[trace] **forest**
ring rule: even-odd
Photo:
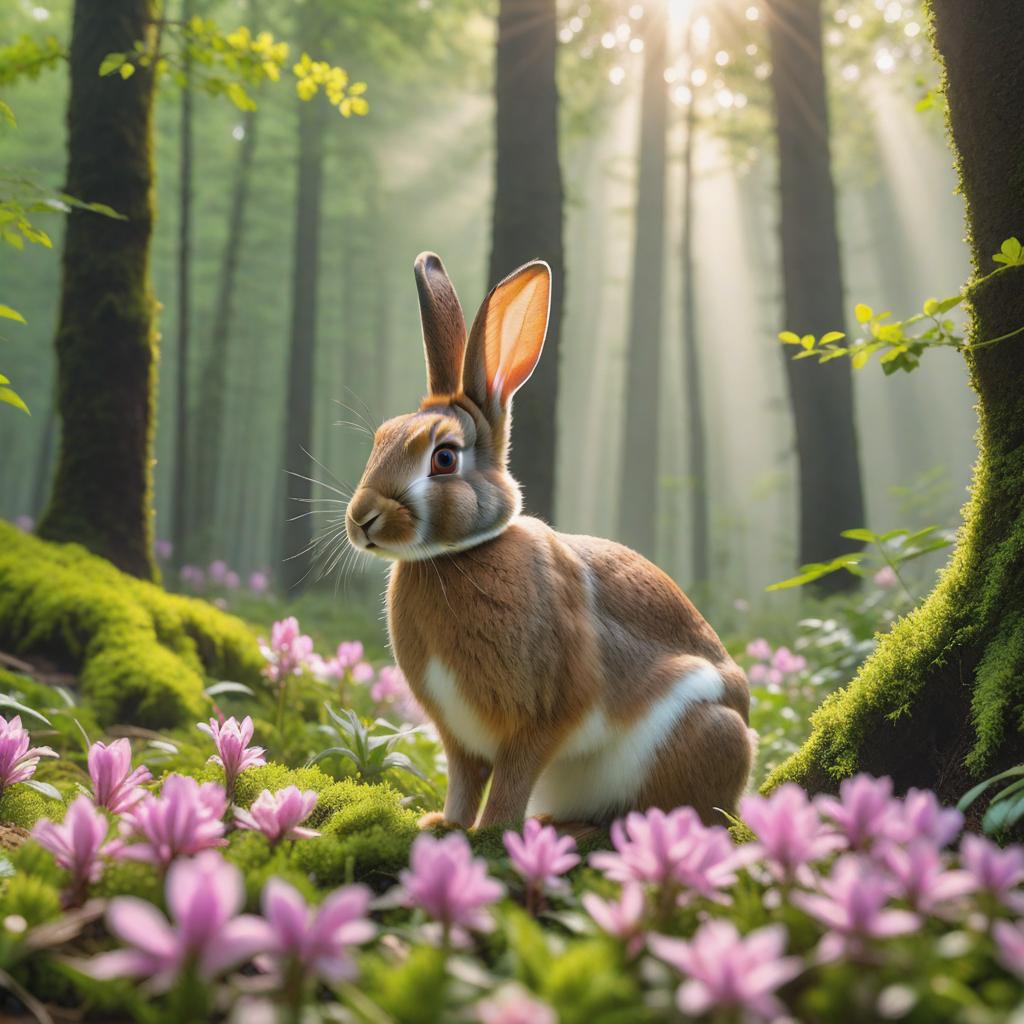
[[[8,0],[0,6],[0,1018],[10,1021],[575,1024],[1024,1020],[1024,104],[1024,12],[1014,0],[116,0]]]

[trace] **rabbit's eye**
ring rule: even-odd
[[[439,446],[433,453],[431,461],[431,475],[450,475],[456,471],[458,464],[458,458],[456,450],[449,446]]]

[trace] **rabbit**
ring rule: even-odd
[[[552,270],[541,259],[526,263],[497,284],[484,300],[468,335],[461,305],[439,257],[427,251],[415,260],[429,392],[417,411],[388,420],[377,431],[364,473],[346,509],[347,540],[357,549],[392,561],[385,603],[391,648],[418,701],[435,724],[447,756],[450,780],[443,812],[424,816],[423,828],[442,823],[465,828],[520,822],[527,816],[600,826],[629,811],[690,805],[709,824],[723,810],[733,814],[749,777],[757,736],[748,728],[749,684],[713,630],[671,578],[636,552],[609,540],[558,533],[543,521],[521,515],[521,493],[507,466],[512,398],[532,374],[541,356],[549,315]],[[482,812],[479,806],[488,778],[491,790]]]

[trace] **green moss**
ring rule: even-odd
[[[91,892],[94,896],[109,898],[120,895],[132,895],[146,900],[159,906],[163,906],[163,881],[159,873],[151,865],[129,860],[112,859],[107,861],[104,872],[100,879],[92,888]]]
[[[57,885],[48,879],[25,873],[18,873],[4,882],[0,895],[0,918],[11,916],[22,916],[31,927],[56,918],[61,914],[60,897]]]
[[[29,829],[41,818],[46,817],[62,821],[65,808],[63,804],[41,795],[23,784],[15,784],[7,789],[0,798],[0,822],[7,824]]]
[[[27,657],[38,655],[79,676],[82,693],[102,725],[126,722],[155,729],[191,722],[204,714],[204,677],[227,678],[258,684],[262,660],[249,627],[200,600],[169,594],[152,584],[135,579],[78,546],[47,543],[0,522],[0,646]]]

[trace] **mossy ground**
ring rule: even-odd
[[[77,677],[83,697],[101,725],[120,723],[162,729],[195,720],[204,713],[203,688],[207,678],[257,682],[262,661],[252,632],[242,621],[220,611],[204,601],[170,594],[153,584],[137,580],[79,546],[47,543],[0,522],[0,648],[26,658],[37,657]]]

